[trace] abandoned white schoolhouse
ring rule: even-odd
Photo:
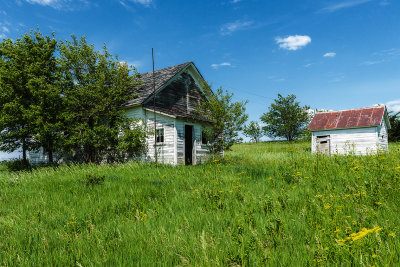
[[[329,112],[316,113],[313,118],[308,128],[312,133],[312,153],[337,154],[354,154],[358,155],[375,154],[378,150],[385,151],[388,149],[388,130],[390,127],[387,110],[385,106],[378,106],[374,107]]]
[[[147,160],[155,160],[155,148],[157,152],[157,160],[162,163],[176,165],[189,165],[201,163],[205,160],[208,154],[208,150],[203,132],[203,127],[207,126],[207,122],[194,115],[196,104],[206,100],[203,87],[204,79],[193,62],[189,62],[154,71],[154,80],[156,96],[156,104],[154,110],[153,91],[153,72],[144,73],[139,76],[142,83],[135,91],[137,97],[129,101],[125,107],[126,113],[128,117],[142,120],[147,126],[149,133],[147,140],[148,151],[144,157]],[[36,151],[30,151],[29,155],[31,164],[48,163],[48,153],[43,153],[43,149]],[[154,118],[156,121],[156,139],[154,136]]]
[[[156,148],[158,160],[163,163],[177,165],[193,165],[204,162],[208,154],[208,150],[203,132],[203,127],[207,126],[207,122],[194,115],[196,105],[206,100],[203,90],[204,79],[193,62],[189,62],[154,71],[156,98],[156,131],[157,135],[156,140],[151,134],[148,139],[148,147],[147,158],[154,160],[155,155],[154,148]],[[153,73],[149,72],[141,75],[141,79],[144,83],[137,91],[138,97],[128,102],[126,109],[127,117],[143,119],[149,130],[154,133]]]

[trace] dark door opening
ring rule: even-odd
[[[193,161],[193,126],[189,125],[185,125],[185,165],[192,165]]]

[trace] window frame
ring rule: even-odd
[[[163,128],[157,128],[156,131],[156,144],[164,144],[165,142],[165,129]],[[162,135],[159,134],[159,131],[163,132],[162,133]],[[158,141],[160,137],[161,140],[162,138],[162,141]]]

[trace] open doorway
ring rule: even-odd
[[[193,126],[189,125],[185,125],[185,165],[192,165],[193,163]]]

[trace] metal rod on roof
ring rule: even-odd
[[[153,71],[152,75],[153,81],[153,104],[154,122],[154,148],[155,164],[157,168],[158,155],[157,154],[157,132],[156,125],[157,127],[156,118],[156,96],[155,83],[154,62],[154,50],[152,47],[152,57]]]

